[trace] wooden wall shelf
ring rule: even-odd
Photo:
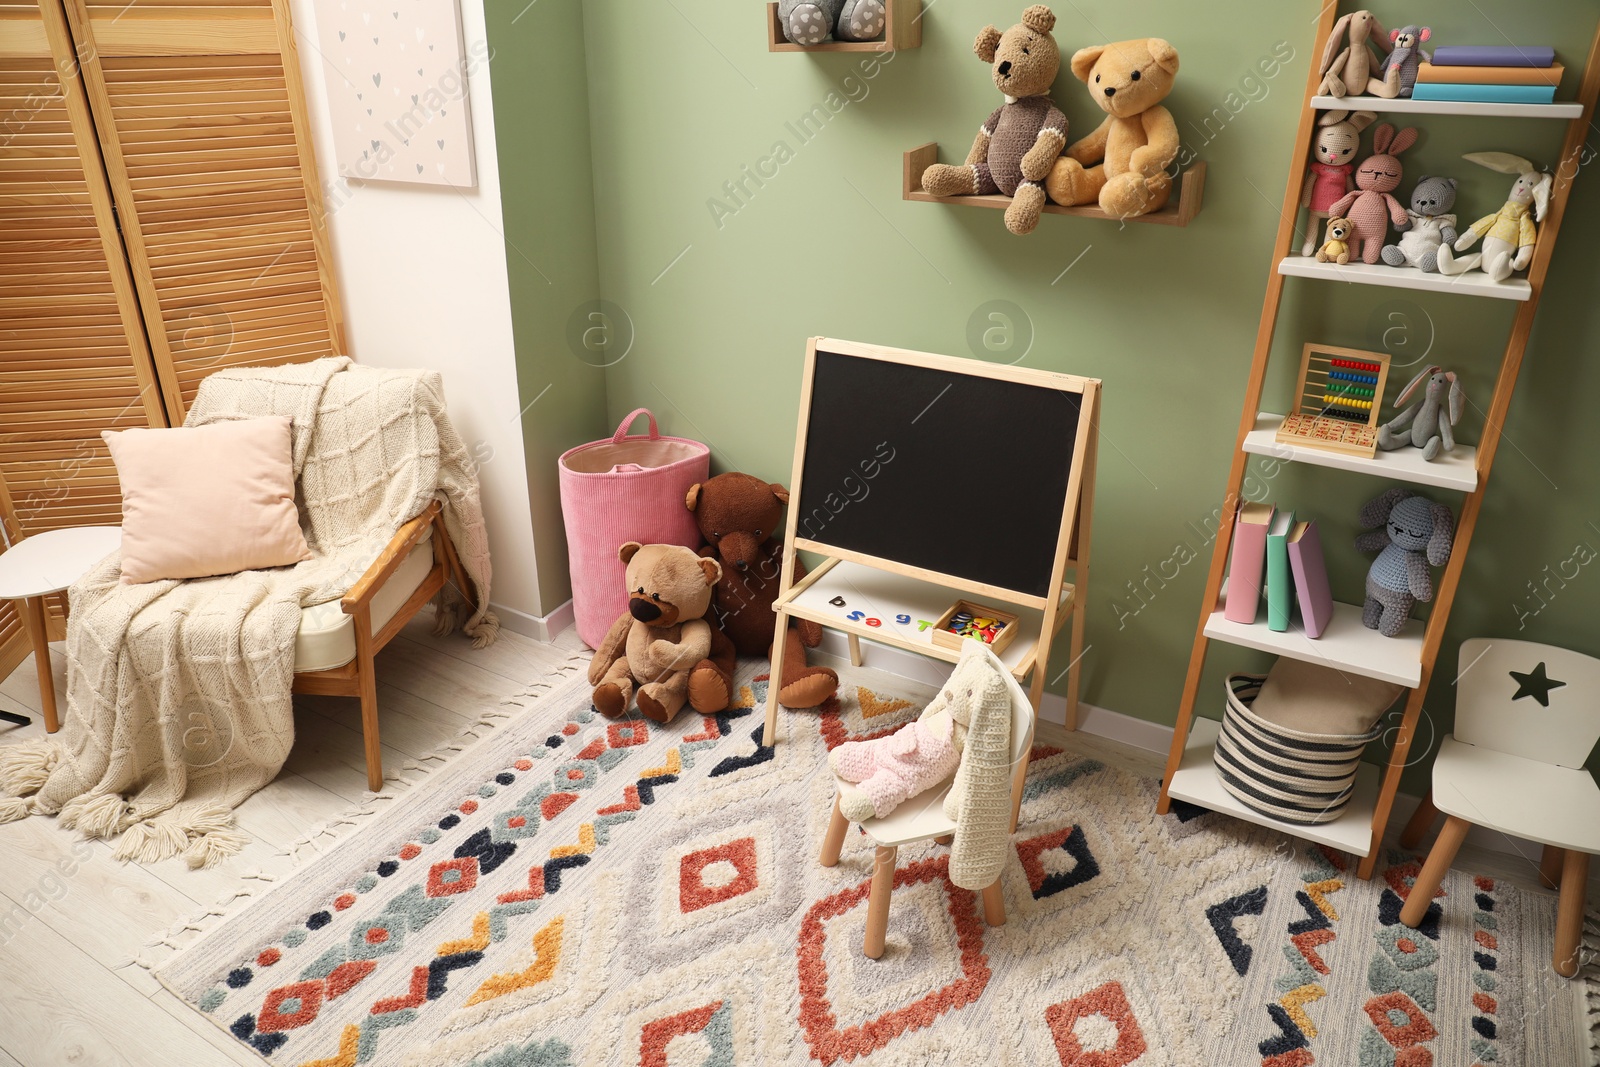
[[[1093,205],[1066,206],[1046,202],[1043,213],[1139,223],[1149,223],[1185,227],[1198,213],[1201,207],[1206,170],[1206,162],[1198,161],[1182,172],[1178,192],[1163,209],[1143,215],[1120,219]],[[990,208],[1003,210],[1010,205],[1012,198],[998,194],[942,197],[922,191],[922,177],[927,168],[938,161],[938,144],[930,142],[904,153],[903,200]]]
[[[766,17],[769,52],[862,52],[885,53],[921,47],[922,0],[885,0],[887,20],[883,39],[871,41],[852,41],[830,40],[814,46],[804,46],[791,43],[784,37],[778,16],[778,4],[774,2],[766,4]]]

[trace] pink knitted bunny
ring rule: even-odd
[[[1404,230],[1410,225],[1405,207],[1390,193],[1401,184],[1403,169],[1398,156],[1417,141],[1419,130],[1407,127],[1397,133],[1392,125],[1384,123],[1374,128],[1373,153],[1360,164],[1355,179],[1358,190],[1346,194],[1328,209],[1331,216],[1348,218],[1353,226],[1352,244],[1360,249],[1362,261],[1369,264],[1377,264],[1387,233],[1387,222],[1392,222],[1396,230]]]

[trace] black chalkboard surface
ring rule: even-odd
[[[964,373],[947,359],[929,366],[824,350],[819,344],[815,357],[798,500],[795,537],[1033,596],[1047,597],[1072,470],[1083,396],[1078,392],[986,376],[992,365],[974,363],[974,373]]]

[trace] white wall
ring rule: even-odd
[[[316,152],[329,216],[349,354],[361,363],[394,367],[426,367],[442,372],[452,421],[480,461],[481,488],[493,559],[492,601],[504,624],[524,633],[535,628],[530,619],[547,613],[539,595],[519,407],[488,62],[472,63],[468,86],[478,187],[471,190],[339,178],[326,99],[326,76],[313,3],[335,0],[291,0]],[[468,55],[483,52],[485,36],[483,0],[460,0]]]

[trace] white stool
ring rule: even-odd
[[[59,727],[49,650],[44,596],[65,590],[93,565],[120,548],[121,527],[91,526],[59,529],[31,535],[0,554],[0,599],[24,602],[18,605],[32,644],[47,733],[55,733]],[[29,719],[1,712],[0,717],[26,725]]]

